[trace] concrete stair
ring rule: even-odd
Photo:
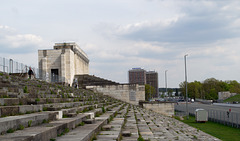
[[[121,102],[110,97],[97,94],[87,90],[81,89],[77,89],[61,85],[58,85],[37,80],[28,80],[15,76],[13,76],[0,72],[0,134],[0,141],[77,141],[89,141],[93,140],[106,141],[127,141],[146,140],[157,141],[182,140],[186,141],[195,140],[205,140],[216,141],[218,139],[180,122],[170,117],[167,117],[154,112]]]
[[[75,140],[82,141],[88,141],[95,138],[96,134],[100,131],[103,126],[106,125],[111,118],[112,117],[113,117],[115,113],[117,113],[119,109],[120,109],[122,105],[120,105],[120,106],[112,108],[111,109],[113,110],[109,111],[105,111],[107,112],[105,113],[100,116],[95,118],[95,120],[96,122],[92,124],[86,124],[83,126],[81,126],[71,131],[65,135],[56,139],[58,141],[67,141],[65,140],[72,141],[77,141]]]
[[[107,108],[111,109],[116,106],[122,103],[118,101],[109,97],[98,94],[82,89],[76,89],[69,87],[44,82],[36,80],[28,80],[6,74],[2,75],[1,73],[0,78],[0,106],[0,129],[0,140],[34,140],[38,141],[40,140],[44,141],[53,139],[60,135],[64,134],[81,125],[88,120],[92,120],[93,117],[102,113],[102,107],[104,106],[106,111]]]
[[[78,126],[81,125],[82,122],[91,118],[91,114],[95,115],[103,110],[100,107],[99,109],[95,109],[91,111],[88,111],[88,113],[79,114],[74,117],[68,118],[64,118],[49,122],[50,123],[46,123],[42,122],[43,124],[35,126],[26,128],[21,130],[18,130],[13,133],[0,136],[0,140],[16,140],[15,138],[17,138],[17,140],[22,140],[25,141],[29,140],[38,141],[42,140],[43,141],[53,139],[66,133],[72,130]],[[112,105],[111,105],[107,107],[112,107]],[[114,105],[118,105],[118,102],[117,104]],[[35,120],[32,121],[36,122]]]
[[[120,141],[121,138],[122,128],[124,124],[125,118],[125,116],[127,112],[127,107],[129,106],[125,106],[123,107],[115,113],[115,115],[107,125],[103,126],[101,131],[100,131],[96,137],[96,140],[101,141],[106,141],[104,140],[111,141],[112,140],[117,141],[115,140]]]

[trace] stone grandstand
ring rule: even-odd
[[[84,141],[89,141],[93,140],[106,141],[119,141],[156,140],[218,140],[218,139],[196,129],[188,126],[170,117],[164,116],[128,103],[88,90],[49,83],[35,79],[32,80],[0,72],[0,134],[0,141]]]

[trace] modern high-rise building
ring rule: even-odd
[[[138,84],[145,85],[146,83],[146,71],[144,69],[138,68],[133,68],[133,69],[128,71],[129,75],[129,83],[132,84]]]
[[[148,84],[155,88],[155,94],[154,92],[153,97],[158,97],[158,92],[159,94],[158,89],[158,73],[154,71],[149,71],[146,73],[146,77],[147,83]]]
[[[158,73],[154,71],[147,71],[143,69],[139,68],[134,68],[128,71],[129,75],[129,83],[132,84],[141,84],[143,85],[148,84],[155,88],[155,94],[154,92],[153,97],[158,97]]]

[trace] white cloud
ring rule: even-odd
[[[240,1],[184,0],[185,1],[174,0],[146,0],[116,1],[104,0],[100,2],[91,1],[78,1],[74,0],[66,1],[46,1],[34,2],[23,1],[14,3],[6,1],[0,7],[0,17],[3,21],[0,26],[0,54],[10,57],[16,57],[21,63],[21,60],[28,64],[34,62],[37,66],[37,49],[51,49],[55,41],[59,42],[69,40],[75,40],[90,58],[90,72],[98,76],[122,82],[127,82],[127,71],[133,67],[143,67],[148,70],[155,70],[159,72],[160,86],[164,86],[164,71],[168,69],[169,87],[177,87],[184,79],[184,65],[183,56],[188,53],[189,81],[202,80],[211,77],[215,77],[222,80],[231,79],[235,79],[240,80],[239,69],[239,62],[240,28]]]
[[[36,35],[30,34],[20,34],[16,32],[16,30],[10,27],[6,26],[0,25],[0,34],[1,40],[0,38],[1,53],[12,53],[16,54],[23,53],[32,53],[34,52],[43,45],[43,41],[41,37]]]

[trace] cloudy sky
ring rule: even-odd
[[[164,74],[167,69],[168,83],[168,87],[178,87],[180,82],[184,81],[184,55],[188,54],[187,60],[188,72],[188,80],[192,81],[196,80],[201,81],[211,77],[222,80],[240,80],[240,0],[40,0],[2,0],[0,6],[0,57],[12,58],[13,60],[37,67],[38,65],[37,50],[42,49],[52,49],[55,42],[63,42],[74,41],[87,53],[90,60],[90,73],[100,77],[123,83],[128,82],[128,70],[137,67],[141,67],[147,70],[154,70],[158,72],[159,76],[159,87],[165,87]]]

